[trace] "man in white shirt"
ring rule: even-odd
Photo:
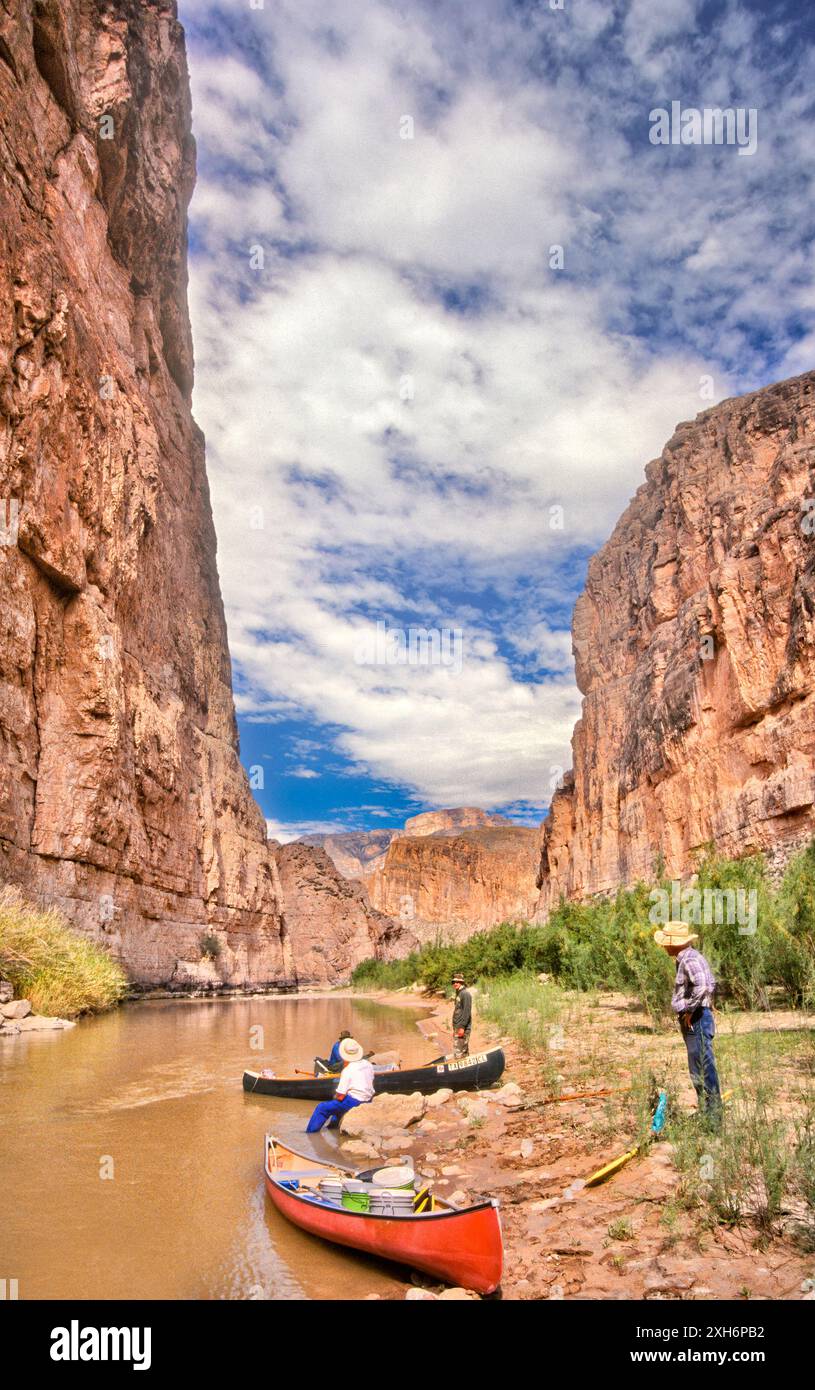
[[[321,1102],[315,1107],[307,1126],[307,1132],[318,1132],[327,1122],[329,1127],[338,1127],[342,1115],[348,1110],[373,1099],[374,1093],[374,1067],[365,1057],[362,1046],[355,1039],[347,1038],[342,1041],[339,1048],[340,1055],[345,1065],[340,1075],[335,1096],[332,1100]]]

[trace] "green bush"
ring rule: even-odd
[[[778,919],[771,957],[774,979],[782,986],[791,1002],[796,1005],[815,1006],[815,840],[807,848],[792,859],[788,865],[778,893]]]
[[[665,879],[652,887],[641,882],[608,898],[582,903],[561,901],[543,925],[506,921],[457,945],[429,944],[398,962],[364,961],[351,977],[355,987],[401,988],[417,981],[430,990],[445,990],[456,969],[472,981],[519,973],[548,973],[563,987],[580,991],[597,989],[618,990],[636,997],[654,1021],[669,1014],[676,965],[653,940],[654,889],[670,893],[671,883]],[[694,897],[683,895],[678,914],[693,926],[717,976],[719,1000],[743,1008],[768,1006],[770,989],[779,990],[793,1006],[815,1003],[815,842],[791,861],[780,887],[774,892],[762,857],[754,854],[732,862],[706,850],[698,863]],[[726,909],[718,915],[732,920],[716,920],[719,903]],[[705,892],[712,895],[705,911]]]

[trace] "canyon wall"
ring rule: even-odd
[[[405,955],[419,943],[407,920],[402,925],[371,906],[362,883],[342,876],[324,849],[293,842],[276,848],[275,855],[283,897],[286,931],[296,946],[298,981],[304,985],[325,985],[348,980],[355,965],[367,958],[391,959]]]
[[[778,867],[815,833],[815,372],[719,404],[677,429],[603,548],[591,560],[585,590],[575,605],[572,630],[577,683],[584,696],[582,714],[573,734],[573,767],[555,796],[543,830],[537,913],[543,918],[560,897],[585,898],[653,874],[661,857],[669,876],[685,877],[693,871],[697,852],[708,843],[729,857],[760,849]]]
[[[298,981],[297,944],[287,927],[275,859],[266,842],[265,824],[239,763],[230,667],[201,434],[190,415],[193,358],[186,299],[186,211],[196,173],[183,35],[171,0],[22,0],[0,6],[0,789],[0,878],[61,907],[78,928],[106,942],[138,982],[163,984],[290,985]],[[215,937],[215,949],[201,951],[204,936]]]
[[[298,843],[318,846],[324,849],[344,877],[366,879],[376,871],[384,867],[387,851],[392,841],[402,835],[416,836],[457,833],[461,829],[511,824],[505,817],[487,813],[478,808],[462,807],[420,813],[406,820],[402,829],[377,829],[368,831],[328,832],[313,833],[299,838]]]
[[[383,867],[365,879],[372,906],[398,919],[422,941],[432,940],[439,931],[445,940],[462,940],[478,929],[490,927],[505,919],[529,919],[536,900],[535,878],[539,853],[540,831],[511,824],[463,831],[394,838],[388,850]]]

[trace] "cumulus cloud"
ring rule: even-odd
[[[426,803],[541,808],[569,757],[569,737],[579,706],[570,660],[569,613],[588,553],[602,542],[676,423],[718,398],[812,364],[812,146],[801,137],[815,64],[786,18],[756,41],[757,14],[730,0],[702,32],[697,0],[592,0],[564,9],[478,0],[444,5],[284,0],[252,12],[242,0],[181,0],[188,30],[200,177],[192,208],[191,306],[197,359],[196,412],[205,432],[239,712],[252,721],[308,720],[318,749],[288,775],[312,783],[323,758],[417,795]],[[656,148],[648,141],[648,112],[675,99],[691,104],[738,102],[759,108],[759,151],[742,159],[731,148]],[[456,660],[370,664],[358,652],[377,625],[459,634]]]

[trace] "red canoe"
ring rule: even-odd
[[[435,1196],[433,1211],[396,1216],[386,1216],[348,1210],[320,1196],[317,1185],[321,1178],[347,1176],[351,1170],[330,1166],[286,1148],[274,1136],[266,1135],[265,1176],[267,1190],[278,1211],[297,1226],[326,1240],[404,1264],[451,1284],[488,1295],[499,1287],[502,1272],[503,1250],[498,1202],[492,1199],[461,1209]]]

